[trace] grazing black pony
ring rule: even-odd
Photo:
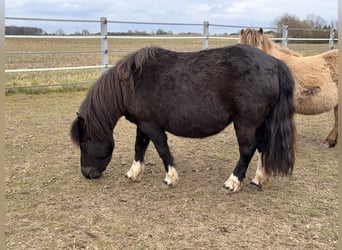
[[[150,141],[153,142],[164,164],[166,175],[164,182],[172,187],[177,184],[178,176],[167,141],[165,130],[178,136],[194,138],[202,138],[216,134],[233,122],[239,146],[240,158],[232,174],[223,185],[235,193],[239,190],[251,159],[257,148],[261,156],[254,184],[261,185],[271,174],[291,175],[294,164],[295,127],[293,120],[294,107],[293,100],[293,78],[286,65],[281,61],[268,55],[262,51],[247,45],[235,45],[226,47],[192,52],[177,52],[155,47],[144,48],[130,54],[104,73],[91,88],[81,106],[76,118],[72,124],[70,133],[73,142],[79,145],[81,153],[81,171],[86,178],[99,178],[110,162],[114,148],[113,130],[118,120],[122,116],[137,125],[134,162],[125,176],[133,181],[141,180],[144,169],[144,155]]]

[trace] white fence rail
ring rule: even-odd
[[[131,52],[128,50],[110,51],[108,47],[108,39],[152,39],[156,40],[161,39],[167,40],[174,39],[197,39],[202,41],[202,46],[197,50],[209,48],[209,40],[214,39],[237,40],[240,38],[232,37],[227,37],[214,35],[210,35],[210,28],[237,28],[241,29],[246,27],[253,28],[260,28],[258,27],[227,25],[215,24],[209,24],[209,22],[205,21],[201,24],[197,23],[168,23],[146,22],[137,22],[115,21],[107,20],[107,17],[101,17],[100,20],[83,20],[61,19],[31,18],[9,17],[5,17],[5,20],[12,21],[10,20],[49,22],[61,22],[98,23],[99,27],[100,35],[18,35],[5,35],[5,39],[9,38],[24,39],[98,39],[102,42],[99,50],[83,51],[33,52],[27,52],[7,51],[5,56],[30,55],[59,54],[101,54],[101,60],[98,65],[89,65],[70,67],[37,68],[27,68],[5,69],[5,73],[35,72],[42,71],[55,71],[68,70],[91,69],[96,69],[101,68],[103,71],[110,66],[108,62],[108,54],[112,52]],[[160,36],[155,36],[151,35],[145,36],[112,36],[108,35],[108,24],[128,24],[165,26],[187,26],[185,27],[195,26],[202,27],[202,34],[198,36],[184,36],[180,35]],[[283,47],[287,47],[288,41],[326,41],[328,45],[326,50],[333,49],[334,41],[338,41],[335,37],[336,29],[331,29],[328,38],[294,38],[288,37],[288,30],[292,29],[287,26],[283,26],[283,37],[272,39],[275,40],[280,40]],[[278,30],[276,27],[265,27],[263,29]],[[7,86],[6,89],[17,88],[21,88]],[[58,87],[58,84],[53,85]],[[52,86],[50,85],[42,85],[45,86]]]

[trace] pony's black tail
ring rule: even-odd
[[[262,160],[265,170],[268,175],[291,175],[294,166],[295,158],[295,126],[293,117],[294,115],[294,102],[293,97],[294,85],[294,81],[290,71],[286,64],[279,60],[279,69],[278,73],[279,83],[279,95],[278,100],[274,107],[273,107],[265,121],[264,128],[264,135],[258,135],[263,137],[263,150],[261,150]]]

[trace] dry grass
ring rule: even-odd
[[[7,55],[5,61],[5,69],[11,69],[34,68],[48,68],[99,65],[101,61],[100,50],[100,40],[96,39],[26,39],[6,38],[5,43],[6,51],[11,52],[79,52],[89,51],[94,53],[80,54],[76,53],[58,54],[28,55]],[[16,86],[35,86],[47,84],[83,82],[92,82],[97,79],[101,73],[101,69],[89,69],[87,70],[72,70],[58,71],[38,72],[16,73],[7,73],[5,76],[5,87]],[[181,51],[199,50],[202,45],[201,39],[174,39],[170,40],[152,39],[109,39],[109,63],[113,64],[125,55],[127,50],[132,51],[147,46],[158,46]],[[312,48],[324,51],[328,45],[323,44],[319,45],[302,44],[294,45],[289,44],[290,48],[295,50],[300,49],[306,49],[301,52],[305,55],[310,55],[314,53],[320,53],[321,51],[312,52],[305,50]],[[219,47],[231,44],[235,44],[239,40],[209,39],[209,48]]]
[[[237,145],[233,128],[229,127],[217,135],[203,140],[185,139],[169,135],[169,143],[175,159],[180,178],[179,186],[173,189],[166,188],[161,184],[165,174],[160,160],[153,146],[149,147],[146,157],[147,170],[142,183],[132,183],[125,181],[124,176],[132,161],[134,151],[135,127],[124,119],[120,120],[114,131],[116,146],[112,161],[102,179],[88,181],[80,174],[78,149],[71,144],[68,133],[70,125],[86,92],[82,91],[70,93],[53,93],[42,95],[15,95],[6,97],[5,133],[6,215],[6,249],[337,249],[337,212],[338,204],[337,181],[337,149],[320,150],[319,143],[329,132],[333,123],[332,112],[314,116],[296,115],[297,133],[297,157],[293,177],[275,178],[268,187],[259,192],[248,185],[255,172],[256,161],[253,159],[241,192],[233,196],[221,186],[233,169],[238,157]],[[100,58],[97,54],[49,55],[40,56],[6,56],[6,68],[60,67],[99,64]],[[6,86],[37,85],[49,83],[92,81],[100,77],[100,70],[71,71],[6,74]],[[100,45],[98,40],[54,40],[6,39],[6,48],[10,51],[68,51],[99,50]],[[110,50],[130,50],[152,45],[178,50],[192,50],[201,48],[201,41],[197,40],[115,40],[109,39]],[[229,40],[209,40],[209,47],[225,46]],[[114,63],[126,53],[110,53],[110,63]]]
[[[170,190],[161,184],[165,174],[161,162],[152,144],[148,149],[146,157],[147,170],[142,182],[132,183],[125,181],[124,176],[132,161],[134,151],[135,127],[124,119],[120,120],[114,131],[116,146],[112,161],[101,180],[87,180],[80,174],[78,149],[71,144],[68,133],[70,125],[86,92],[38,95],[15,95],[6,97],[5,118],[5,135],[6,213],[7,219],[5,232],[7,249],[323,249],[337,249],[338,212],[337,173],[337,149],[320,150],[319,144],[329,131],[333,122],[332,112],[314,116],[296,115],[297,133],[297,157],[293,176],[274,178],[269,186],[260,191],[253,189],[248,183],[254,175],[256,163],[253,159],[241,192],[233,195],[221,187],[237,162],[237,146],[233,128],[229,127],[217,135],[203,140],[185,139],[169,135],[169,141],[180,177],[179,186]]]
[[[23,55],[6,56],[5,65],[5,69],[30,68],[45,68],[100,65],[101,58],[100,53],[100,41],[92,39],[14,39],[6,39],[5,43],[7,51],[16,52],[61,52],[65,51],[76,52],[89,51],[97,53],[77,54],[72,53],[66,54]],[[48,72],[7,73],[5,79],[5,86],[22,86],[61,83],[94,81],[101,73],[101,69],[90,69],[88,70],[72,70]],[[146,46],[159,46],[176,50],[196,50],[201,48],[201,40],[197,39],[175,40],[167,40],[145,39],[141,40],[133,39],[109,39],[109,63],[113,64],[124,56],[127,52]],[[210,46],[222,46],[227,44],[227,40],[215,40]]]

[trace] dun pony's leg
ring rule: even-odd
[[[176,186],[178,182],[178,174],[174,166],[173,160],[167,141],[167,136],[164,131],[159,128],[157,128],[150,124],[142,124],[141,127],[145,134],[147,134],[151,140],[154,144],[159,155],[163,162],[165,168],[166,174],[166,176],[163,182],[169,186]]]
[[[266,173],[265,168],[262,162],[262,158],[261,153],[259,153],[257,167],[255,176],[252,180],[251,183],[259,188],[261,188],[264,183],[265,185],[269,182],[269,178],[270,178]]]
[[[327,137],[324,142],[321,143],[321,147],[323,148],[334,147],[336,145],[338,136],[338,104],[334,109],[334,115],[335,119],[334,126],[331,131]]]
[[[127,173],[126,173],[125,177],[133,181],[141,181],[142,176],[144,172],[145,167],[144,164],[144,158],[146,150],[150,141],[149,137],[145,134],[138,128],[137,129],[136,134],[135,151],[135,155],[133,163],[131,167]]]
[[[236,129],[236,133],[238,139],[239,145],[240,157],[238,162],[233,172],[226,182],[224,183],[224,187],[228,189],[233,192],[237,192],[240,190],[242,181],[245,177],[248,166],[254,153],[256,149],[255,136],[255,129],[243,128],[245,129],[237,129],[239,127],[235,125]]]

